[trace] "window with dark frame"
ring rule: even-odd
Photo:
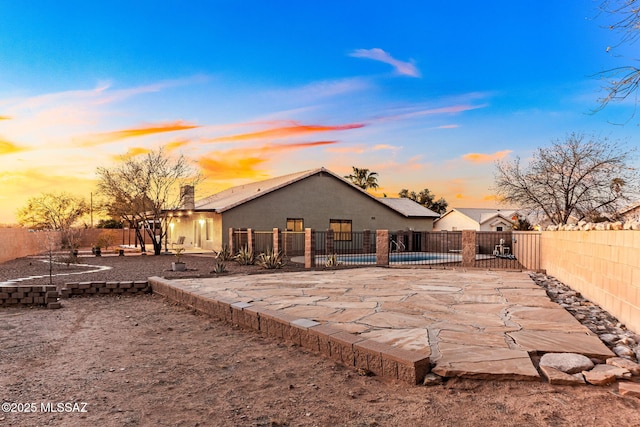
[[[330,229],[334,231],[334,241],[352,241],[352,221],[348,220],[330,219]]]
[[[288,231],[296,232],[300,232],[304,231],[304,220],[301,218],[287,218],[286,229]]]

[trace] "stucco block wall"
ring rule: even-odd
[[[605,309],[636,333],[640,333],[640,230],[608,230],[606,231],[544,231],[541,236],[541,267],[553,276]]]
[[[55,233],[58,245],[60,242],[60,233],[54,232],[31,232],[27,229],[21,228],[0,228],[0,263],[26,256],[39,254],[45,251],[46,245],[46,237],[47,233]]]

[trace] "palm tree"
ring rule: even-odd
[[[344,177],[350,180],[353,184],[365,190],[369,188],[375,189],[379,187],[377,180],[377,172],[370,172],[370,170],[365,168],[358,168],[352,165],[353,173]]]

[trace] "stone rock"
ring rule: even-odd
[[[606,364],[609,365],[628,370],[631,374],[636,375],[640,375],[640,364],[632,361],[625,358],[615,357],[617,358],[611,358],[607,359]]]
[[[575,353],[547,353],[542,356],[540,360],[540,367],[549,367],[560,371],[567,374],[572,374],[584,371],[591,370],[594,366],[593,362],[587,357],[583,355]]]
[[[640,384],[636,383],[626,382],[620,382],[618,388],[620,395],[625,396],[631,396],[640,398]]]
[[[443,377],[433,373],[428,373],[425,377],[423,383],[423,385],[428,386],[432,386],[439,385],[443,383]]]
[[[606,333],[599,336],[599,338],[604,342],[608,344],[611,344],[619,340],[619,338],[617,335],[609,333]]]
[[[555,385],[581,385],[586,383],[582,374],[577,374],[571,375],[554,368],[547,366],[540,365],[540,369],[550,384]]]
[[[616,377],[614,373],[605,371],[598,371],[594,369],[590,371],[583,371],[582,373],[586,382],[595,385],[607,385],[616,382]],[[601,364],[596,366],[602,366]]]
[[[615,346],[614,346],[612,350],[617,356],[622,357],[631,358],[635,356],[634,351],[625,345],[619,344]]]

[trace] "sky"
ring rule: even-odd
[[[394,197],[404,188],[418,192],[425,188],[448,201],[450,207],[495,207],[492,187],[496,160],[528,159],[536,149],[575,132],[618,140],[637,147],[640,135],[633,99],[595,112],[603,95],[600,72],[622,65],[636,65],[638,44],[618,46],[620,35],[607,29],[612,17],[598,13],[598,1],[400,1],[229,1],[19,1],[0,0],[0,223],[14,223],[16,212],[30,198],[50,191],[66,191],[88,199],[96,190],[96,168],[116,165],[123,157],[143,154],[163,146],[170,155],[186,155],[207,179],[196,189],[196,199],[247,182],[323,167],[344,176],[355,166],[377,172],[380,187],[374,194]]]

